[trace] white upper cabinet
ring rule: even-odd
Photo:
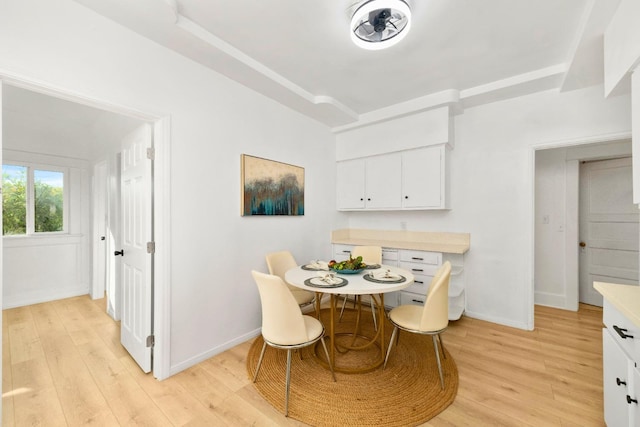
[[[339,210],[344,209],[344,210],[365,209],[365,183],[364,179],[365,173],[365,159],[355,159],[337,163],[337,185],[336,192],[337,206]]]
[[[447,148],[445,144],[356,159],[337,162],[337,185],[336,194],[338,210],[392,210],[447,209]]]
[[[366,195],[365,206],[369,209],[399,209],[401,206],[401,184],[402,158],[400,153],[393,153],[385,155],[371,157],[366,160],[365,183],[365,189]]]
[[[432,209],[445,208],[444,191],[445,178],[444,174],[445,168],[444,158],[445,154],[445,148],[443,145],[407,151],[402,153],[402,208],[415,209],[419,208]]]

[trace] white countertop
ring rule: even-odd
[[[333,231],[331,242],[335,244],[360,245],[370,245],[381,246],[387,248],[404,249],[457,254],[464,254],[470,249],[470,235],[466,233],[422,232],[406,231],[378,230],[346,229]]]
[[[616,284],[601,282],[594,282],[593,287],[609,302],[621,312],[638,327],[640,328],[640,286]]]

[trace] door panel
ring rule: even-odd
[[[338,209],[362,209],[366,206],[364,201],[365,193],[365,161],[362,159],[357,159],[353,160],[343,161],[337,163],[337,179],[336,196]]]
[[[152,241],[152,220],[151,191],[152,161],[147,158],[147,148],[151,148],[151,129],[149,125],[144,125],[125,138],[122,151],[121,164],[122,240],[122,294],[121,341],[123,345],[140,366],[144,372],[151,372],[151,347],[147,347],[147,337],[152,335],[152,280],[151,270],[152,256],[147,253],[147,242]]]
[[[375,209],[382,208],[401,208],[401,155],[398,153],[392,153],[368,158],[366,164],[366,178],[365,182],[366,198],[366,207]]]
[[[632,185],[631,158],[619,159],[582,163],[580,173],[580,279],[579,300],[585,303],[602,306],[602,296],[593,289],[593,281],[599,281],[638,285],[639,258],[638,247],[640,229],[638,224],[640,213],[632,201]]]

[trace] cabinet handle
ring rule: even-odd
[[[408,199],[410,197],[406,196],[405,195],[405,199]]]
[[[425,283],[422,281],[414,280],[414,283],[423,284]]]
[[[618,334],[622,339],[631,338],[635,338],[633,337],[635,336],[626,334],[628,331],[627,329],[621,328],[616,325],[613,325],[613,328]]]
[[[628,395],[627,394],[626,399],[628,404],[629,404],[633,403],[638,404],[638,403],[637,399],[633,399]]]
[[[367,201],[371,201],[371,198],[367,198]]]
[[[343,250],[342,253],[346,253],[349,254],[352,253],[348,250]]]
[[[623,385],[625,385],[626,387],[627,383],[626,382],[621,380],[621,379],[617,377],[616,379],[616,383],[618,386]]]
[[[120,251],[116,251],[114,252],[114,256],[124,256],[124,251],[122,248]]]
[[[360,201],[363,201],[364,199],[365,198],[360,198]]]
[[[424,259],[425,258],[417,257],[413,257],[410,259],[415,260],[423,261]]]
[[[424,304],[424,301],[415,299],[412,299],[412,303],[413,302]]]
[[[421,269],[412,269],[412,271],[418,272],[422,272],[425,270]]]

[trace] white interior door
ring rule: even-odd
[[[640,210],[632,202],[632,177],[631,158],[617,159],[582,163],[580,170],[580,253],[579,257],[580,269],[579,301],[589,304],[602,306],[602,296],[593,289],[593,281],[599,281],[638,285],[639,255],[638,251]]]
[[[122,260],[122,301],[121,324],[121,341],[123,345],[140,366],[144,372],[151,372],[152,348],[148,338],[152,336],[152,301],[153,297],[152,286],[152,255],[147,250],[147,243],[152,241],[152,161],[146,156],[152,143],[151,125],[144,125],[124,139],[121,154],[121,203],[122,215],[121,220]]]

